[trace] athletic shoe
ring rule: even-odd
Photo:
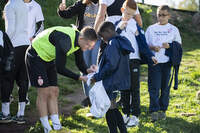
[[[15,116],[12,118],[13,122],[16,122],[18,124],[22,124],[26,123],[24,116]]]
[[[125,125],[128,127],[138,126],[139,122],[139,120],[136,116],[132,115],[134,116],[130,116],[127,124]]]
[[[158,120],[158,112],[152,112],[151,117],[151,121],[154,122]]]
[[[8,123],[12,122],[12,118],[10,114],[6,116],[4,115],[3,114],[1,111],[0,116],[0,123]]]
[[[129,120],[131,118],[125,114],[123,117],[123,119],[126,126]]]
[[[158,119],[163,120],[167,119],[166,118],[166,113],[163,111],[159,111],[158,114]]]

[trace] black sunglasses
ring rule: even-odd
[[[159,17],[165,17],[169,15],[170,14],[158,14]]]

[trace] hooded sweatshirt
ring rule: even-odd
[[[126,90],[130,88],[130,78],[129,59],[129,54],[130,52],[134,52],[134,50],[131,45],[130,41],[125,37],[123,37],[118,35],[113,37],[108,41],[108,43],[104,51],[100,60],[99,68],[99,72],[95,74],[93,78],[97,81],[103,80],[103,85],[106,91],[108,92],[112,92],[118,90]]]

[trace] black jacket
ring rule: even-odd
[[[9,37],[8,36],[5,32],[0,31],[2,34],[2,36],[0,36],[0,40],[1,39],[3,40],[1,41],[0,42],[4,42],[2,43],[4,44],[0,45],[0,71],[2,72],[4,70],[6,63],[8,60],[12,52],[12,56],[14,56],[14,49]],[[14,62],[14,58],[13,58],[10,63],[12,63],[12,66]]]
[[[66,19],[71,18],[77,15],[78,15],[78,17],[76,21],[76,25],[78,28],[78,30],[81,30],[83,27],[84,22],[83,21],[85,20],[83,20],[86,7],[87,4],[83,4],[82,1],[83,0],[80,0],[76,1],[73,5],[69,6],[66,10],[62,11],[61,12],[58,8],[58,15],[61,17]]]
[[[3,37],[2,35],[0,38],[0,39],[4,40],[2,41],[3,43],[3,48],[0,44],[0,65],[3,66],[5,65],[6,61],[10,55],[11,51],[12,52],[14,53],[14,49],[12,44],[7,34],[6,33],[1,31],[0,32],[2,32]]]

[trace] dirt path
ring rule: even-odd
[[[23,125],[18,125],[14,123],[4,124],[0,124],[0,133],[23,133],[32,126],[39,120],[38,114],[36,109],[32,109],[31,111],[26,111],[26,115],[27,123]],[[65,97],[69,102],[68,104],[60,105],[59,106],[59,110],[60,114],[67,116],[69,116],[72,111],[73,106],[77,104],[80,104],[81,100],[85,97],[84,96],[82,89],[81,88],[79,89],[75,89],[77,90],[73,93],[66,96]]]

